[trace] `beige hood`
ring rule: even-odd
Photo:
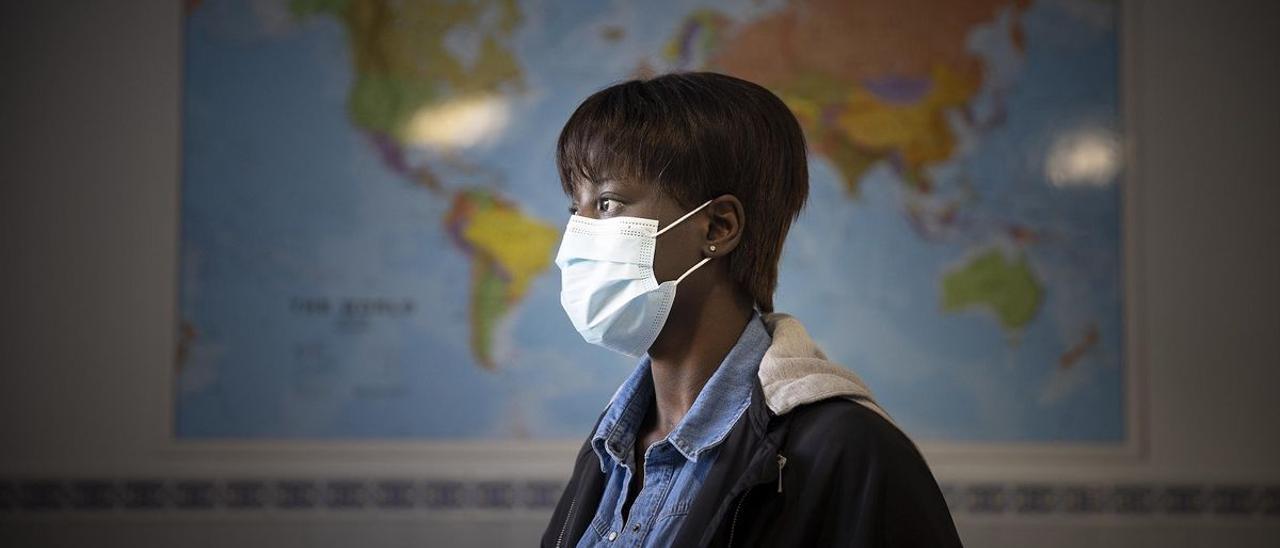
[[[767,405],[775,414],[782,415],[801,405],[835,397],[848,398],[868,408],[893,423],[888,414],[874,401],[870,389],[855,373],[840,365],[830,361],[809,335],[803,325],[794,317],[780,312],[761,315],[765,325],[772,338],[772,342],[761,362],[758,373]]]

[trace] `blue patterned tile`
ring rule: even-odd
[[[532,481],[525,485],[523,501],[524,506],[534,509],[545,509],[554,508],[565,486],[563,482],[549,481]]]
[[[1249,515],[1259,510],[1261,501],[1251,486],[1219,486],[1212,489],[1209,496],[1212,513],[1224,515]]]
[[[17,510],[17,489],[15,483],[3,480],[0,484],[0,512],[7,512]]]
[[[167,495],[164,482],[159,480],[131,480],[123,482],[123,506],[130,509],[159,509],[165,507],[169,501]]]
[[[363,482],[356,480],[340,480],[327,482],[325,486],[325,502],[327,507],[333,509],[353,509],[366,507],[368,500],[367,492]]]
[[[423,501],[425,506],[432,509],[458,509],[463,507],[465,490],[462,482],[445,480],[432,480],[424,483],[423,490]]]
[[[1149,485],[1134,485],[1118,485],[1113,489],[1111,498],[1114,511],[1121,514],[1151,514],[1154,510],[1154,489]]]
[[[1002,513],[1007,509],[1008,499],[1005,485],[996,484],[980,484],[968,487],[968,511],[974,513]]]
[[[1025,484],[1016,486],[1014,493],[1014,507],[1018,513],[1029,514],[1046,514],[1052,512],[1056,509],[1056,497],[1053,489],[1050,485],[1036,484]]]
[[[1204,512],[1206,508],[1206,499],[1205,490],[1202,486],[1190,485],[1173,485],[1165,488],[1159,498],[1158,505],[1163,512],[1176,515],[1191,514],[1199,514]]]
[[[315,508],[319,502],[320,494],[315,482],[306,480],[286,480],[276,482],[275,486],[276,504],[279,508],[294,510]]]
[[[384,480],[377,483],[375,491],[375,500],[378,508],[395,509],[408,509],[414,507],[415,493],[414,482],[406,480]]]
[[[1068,485],[1059,489],[1059,500],[1060,508],[1065,512],[1071,514],[1098,514],[1107,510],[1106,499],[1103,489],[1097,486],[1079,485]]]
[[[1262,487],[1260,499],[1260,511],[1267,516],[1280,516],[1280,486],[1274,485]]]
[[[477,506],[483,508],[497,508],[504,509],[514,507],[515,501],[514,489],[512,483],[508,481],[484,481],[477,484],[475,489],[477,497],[476,500]]]
[[[70,498],[67,487],[64,483],[53,480],[33,480],[22,483],[19,488],[18,501],[18,507],[25,511],[33,511],[38,512],[58,510],[67,507]]]
[[[71,506],[78,510],[109,510],[120,504],[121,496],[119,489],[114,482],[105,480],[79,480],[71,483]]]
[[[174,504],[178,509],[190,510],[213,509],[216,505],[216,496],[217,490],[214,482],[206,480],[186,480],[176,482],[173,486],[173,496]]]
[[[258,480],[234,480],[226,483],[222,491],[226,507],[234,509],[257,509],[264,508],[267,504],[268,487],[266,482]]]

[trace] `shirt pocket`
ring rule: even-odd
[[[592,521],[588,529],[588,534],[594,533],[595,536],[598,541],[604,541],[611,529],[612,521],[600,515],[597,515]]]
[[[692,497],[686,497],[676,501],[674,504],[669,505],[660,512],[656,520],[660,522],[664,520],[681,518],[688,514],[692,501]]]

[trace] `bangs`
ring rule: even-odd
[[[597,92],[582,103],[572,115],[562,130],[557,144],[556,159],[562,190],[570,197],[582,183],[597,185],[604,181],[613,180],[657,185],[681,204],[688,204],[693,198],[673,188],[672,182],[682,180],[681,174],[668,170],[683,164],[677,151],[688,150],[688,129],[679,127],[680,116],[670,116],[670,106],[645,93],[645,88],[637,83],[625,83]]]

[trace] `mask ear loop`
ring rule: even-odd
[[[705,207],[710,204],[713,200],[708,200],[696,208],[695,208],[662,229],[656,232],[654,236],[655,238],[675,226],[679,224]]]
[[[713,200],[708,200],[668,225],[654,234],[655,238],[675,226],[687,219],[710,204]],[[675,285],[677,285],[689,275],[712,259],[711,257],[706,257],[700,261],[675,280]]]
[[[675,285],[677,285],[684,279],[700,267],[710,261],[713,257],[706,257],[696,264],[675,280]]]

